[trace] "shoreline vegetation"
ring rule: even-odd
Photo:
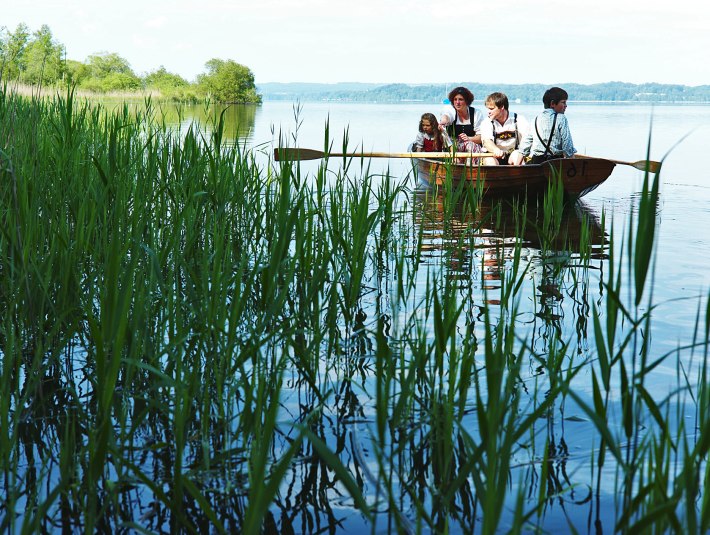
[[[116,53],[100,52],[88,56],[84,62],[68,59],[65,46],[54,38],[50,29],[46,24],[34,33],[22,22],[12,33],[0,26],[0,84],[26,92],[23,88],[28,86],[30,94],[44,94],[45,89],[60,93],[68,86],[72,86],[84,95],[101,97],[118,94],[128,98],[140,98],[152,93],[159,94],[160,98],[176,102],[193,103],[208,100],[225,104],[238,103],[261,103],[261,97],[256,91],[253,74],[249,68],[230,59],[213,58],[205,63],[205,71],[191,82],[161,66],[153,71],[140,75],[135,73],[128,62]]]
[[[557,531],[623,533],[700,533],[710,529],[710,392],[707,367],[710,312],[705,296],[698,296],[695,331],[672,347],[653,345],[655,250],[658,231],[659,176],[646,175],[627,229],[615,229],[566,209],[561,188],[555,185],[537,202],[504,204],[486,201],[470,183],[424,191],[411,186],[410,178],[373,174],[356,159],[335,159],[306,174],[297,162],[259,163],[250,151],[225,139],[222,116],[217,113],[207,135],[194,126],[171,131],[155,107],[111,109],[68,93],[50,98],[28,98],[0,89],[0,455],[0,529],[4,532],[278,533],[371,532],[481,534]],[[668,388],[653,391],[656,373]],[[331,142],[327,123],[323,146]]]
[[[261,100],[254,102],[226,102],[211,100],[209,94],[199,98],[195,95],[185,98],[180,98],[168,91],[152,88],[130,91],[114,91],[98,92],[74,87],[70,89],[75,99],[86,99],[98,101],[113,101],[117,103],[126,102],[144,102],[147,97],[154,102],[168,101],[180,104],[202,104],[210,102],[222,104],[256,105],[261,104]],[[60,95],[66,95],[68,87],[64,86],[37,86],[15,83],[6,85],[4,89],[9,94],[15,94],[27,98],[54,98]]]

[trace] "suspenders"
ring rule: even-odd
[[[541,142],[545,148],[545,153],[544,151],[543,156],[548,156],[546,155],[554,156],[550,150],[551,144],[552,139],[554,135],[555,125],[556,125],[557,113],[554,113],[553,122],[549,138],[546,145],[540,134],[537,127],[537,117],[535,120],[535,130],[538,138]]]
[[[450,123],[451,131],[448,133],[453,137],[457,137],[459,133],[466,133],[466,127],[470,127],[471,134],[466,134],[470,136],[475,136],[475,110],[472,106],[468,106],[469,111],[469,115],[470,125],[464,125],[458,123],[458,113],[454,107],[454,121]]]
[[[519,139],[517,119],[517,113],[514,113],[515,137],[516,139],[514,148],[517,149],[519,145]],[[497,139],[501,133],[496,132],[494,122],[492,119],[491,122],[493,133],[493,141],[495,145]]]

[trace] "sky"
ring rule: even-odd
[[[600,83],[614,81],[637,83],[655,82],[696,86],[710,84],[710,2],[699,0],[676,2],[669,0],[509,0],[505,2],[442,2],[438,0],[220,0],[123,0],[115,3],[102,0],[0,0],[0,25],[11,32],[23,21],[33,32],[46,23],[57,41],[65,45],[67,58],[83,61],[91,54],[111,51],[126,59],[138,75],[163,67],[192,81],[212,58],[231,59],[252,69],[256,83],[283,82],[447,83],[451,82],[510,83]]]

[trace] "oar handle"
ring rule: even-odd
[[[362,152],[340,153],[331,152],[329,153],[317,150],[304,148],[291,148],[287,147],[274,149],[274,161],[281,161],[313,160],[326,157],[377,158],[467,158],[492,157],[492,153],[483,153],[459,152],[454,153],[446,152],[404,152],[400,153],[380,152]]]
[[[355,152],[351,153],[328,153],[328,157],[351,157],[355,158],[359,157],[378,158],[422,158],[426,159],[439,158],[473,158],[494,156],[492,153],[483,153],[461,152],[452,153],[450,152],[409,152],[397,153],[375,152]]]

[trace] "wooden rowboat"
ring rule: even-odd
[[[558,177],[562,179],[565,192],[568,196],[578,198],[592,191],[608,178],[617,163],[601,158],[583,157],[585,158],[565,158],[547,161],[541,164],[529,164],[521,166],[486,166],[467,163],[453,163],[449,160],[418,158],[413,159],[413,166],[420,180],[432,186],[445,184],[448,176],[454,185],[463,180],[474,182],[481,180],[484,194],[502,195],[517,194],[535,194],[545,191],[550,181]]]

